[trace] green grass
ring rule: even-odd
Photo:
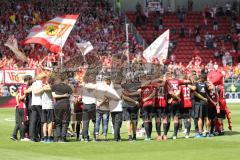
[[[90,159],[99,160],[107,160],[105,159],[118,160],[124,159],[131,160],[142,160],[140,159],[148,160],[152,159],[156,160],[158,159],[165,160],[163,159],[174,160],[216,160],[239,160],[240,144],[240,125],[240,104],[229,105],[232,112],[233,132],[227,132],[227,135],[219,137],[200,139],[184,139],[182,134],[180,134],[180,138],[174,141],[170,140],[162,142],[153,141],[147,142],[141,140],[134,142],[123,141],[119,143],[113,142],[99,142],[101,143],[93,142],[88,143],[82,142],[72,142],[63,144],[55,143],[48,144],[38,143],[14,142],[9,139],[11,133],[15,122],[6,121],[6,119],[14,117],[14,109],[0,109],[0,160],[16,160],[14,159],[28,160],[32,159],[39,160],[45,159],[48,160],[86,160]],[[121,131],[126,131],[126,128],[124,124]],[[123,138],[127,137],[126,133],[123,133]],[[227,130],[227,125],[224,126]],[[170,132],[169,136],[171,136]]]

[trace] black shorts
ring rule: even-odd
[[[170,104],[168,106],[168,111],[170,115],[168,116],[175,117],[180,117],[181,113],[180,111],[181,109],[181,103],[180,102],[176,102],[178,103]]]
[[[44,109],[42,110],[41,121],[43,123],[50,123],[55,121],[55,120],[54,116],[55,118],[54,113],[54,109]]]
[[[123,114],[122,115],[123,121],[138,121],[139,109],[138,107],[130,107],[126,108],[123,108]]]
[[[210,120],[211,120],[215,119],[217,115],[217,111],[215,107],[209,106],[208,107],[208,115],[207,115]]]
[[[203,118],[208,117],[208,107],[206,103],[202,102],[195,102],[194,107],[194,118]]]
[[[217,114],[217,118],[222,119],[226,119],[226,111],[224,110],[220,110],[220,113]]]
[[[153,108],[153,113],[155,118],[163,118],[167,117],[168,114],[167,107],[157,107]]]
[[[71,121],[74,122],[78,122],[82,121],[82,119],[83,115],[82,117],[83,113],[81,112],[74,113],[76,112],[72,113],[71,114]]]
[[[148,107],[143,107],[142,110],[142,116],[143,120],[150,120],[151,121],[152,120],[153,112],[153,106],[146,106]]]
[[[181,115],[180,118],[183,119],[187,119],[191,118],[192,110],[192,108],[181,108],[180,113],[181,111]]]

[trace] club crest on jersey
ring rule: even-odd
[[[200,92],[205,93],[205,88],[201,88]]]
[[[145,95],[146,94],[150,92],[150,89],[146,88],[144,91]]]

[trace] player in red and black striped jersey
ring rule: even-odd
[[[150,82],[150,77],[142,77],[142,79],[144,83],[142,83],[140,88],[135,92],[129,93],[125,93],[130,96],[136,95],[140,95],[141,96],[141,100],[140,105],[142,108],[143,116],[144,126],[146,134],[145,140],[151,140],[152,126],[152,114],[153,108],[155,105],[155,100],[156,90],[155,86],[151,85]]]
[[[16,98],[18,109],[18,117],[21,138],[21,140],[25,140],[24,141],[28,140],[28,130],[29,118],[27,109],[26,105],[26,94],[25,94],[28,88],[28,81],[29,79],[27,75],[25,78],[24,76],[24,85],[23,83],[20,87],[19,85],[18,95],[17,93]]]
[[[187,83],[191,83],[190,82],[189,80],[180,80],[175,78],[172,73],[167,73],[166,75],[166,79],[164,79],[160,78],[152,81],[153,83],[156,82],[160,82],[164,83],[165,99],[167,103],[167,108],[165,111],[168,116],[166,116],[164,121],[167,123],[163,123],[164,134],[162,138],[165,140],[167,139],[167,133],[169,129],[170,126],[169,117],[172,116],[174,120],[174,130],[173,139],[176,139],[179,127],[179,120],[181,104],[180,91],[180,85]]]
[[[154,109],[153,111],[155,115],[156,128],[157,134],[157,138],[155,139],[160,140],[162,140],[161,131],[161,122],[163,121],[164,124],[167,124],[166,117],[167,117],[166,112],[167,105],[165,97],[164,84],[165,83],[153,83],[152,86],[153,84],[156,88],[155,105]]]
[[[211,124],[210,132],[210,136],[213,136],[213,134],[215,126],[215,121],[217,117],[216,118],[217,114],[217,109],[219,102],[219,91],[218,87],[213,85],[212,83],[211,86],[211,90],[208,91],[209,101],[210,101],[208,107],[208,117]]]
[[[186,120],[185,123],[185,127],[187,131],[186,132],[185,138],[189,138],[190,131],[191,127],[191,115],[192,107],[191,92],[190,87],[189,89],[188,85],[181,85],[181,91],[180,95],[181,99],[181,117]]]
[[[149,140],[151,139],[152,127],[152,115],[153,109],[155,105],[155,101],[156,89],[153,85],[149,85],[141,87],[140,92],[141,90],[141,103],[143,114],[144,125],[147,137],[146,136],[145,140]]]
[[[169,112],[170,110],[170,114],[173,118],[174,122],[174,130],[173,139],[175,139],[177,138],[177,134],[179,129],[179,121],[181,105],[180,90],[180,85],[184,84],[187,81],[181,80],[179,80],[175,78],[174,77],[172,74],[168,74],[167,77],[167,79],[165,83],[165,87],[166,95],[167,95],[166,99],[168,106]],[[189,82],[188,80],[187,82]]]

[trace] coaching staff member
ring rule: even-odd
[[[71,88],[67,83],[67,76],[64,75],[64,74],[57,76],[56,85],[55,83],[52,87],[52,93],[53,97],[56,101],[55,105],[54,106],[55,117],[56,129],[56,140],[59,142],[67,142],[66,135],[67,135],[67,131],[69,124],[70,120],[71,112],[69,97],[73,92]]]

